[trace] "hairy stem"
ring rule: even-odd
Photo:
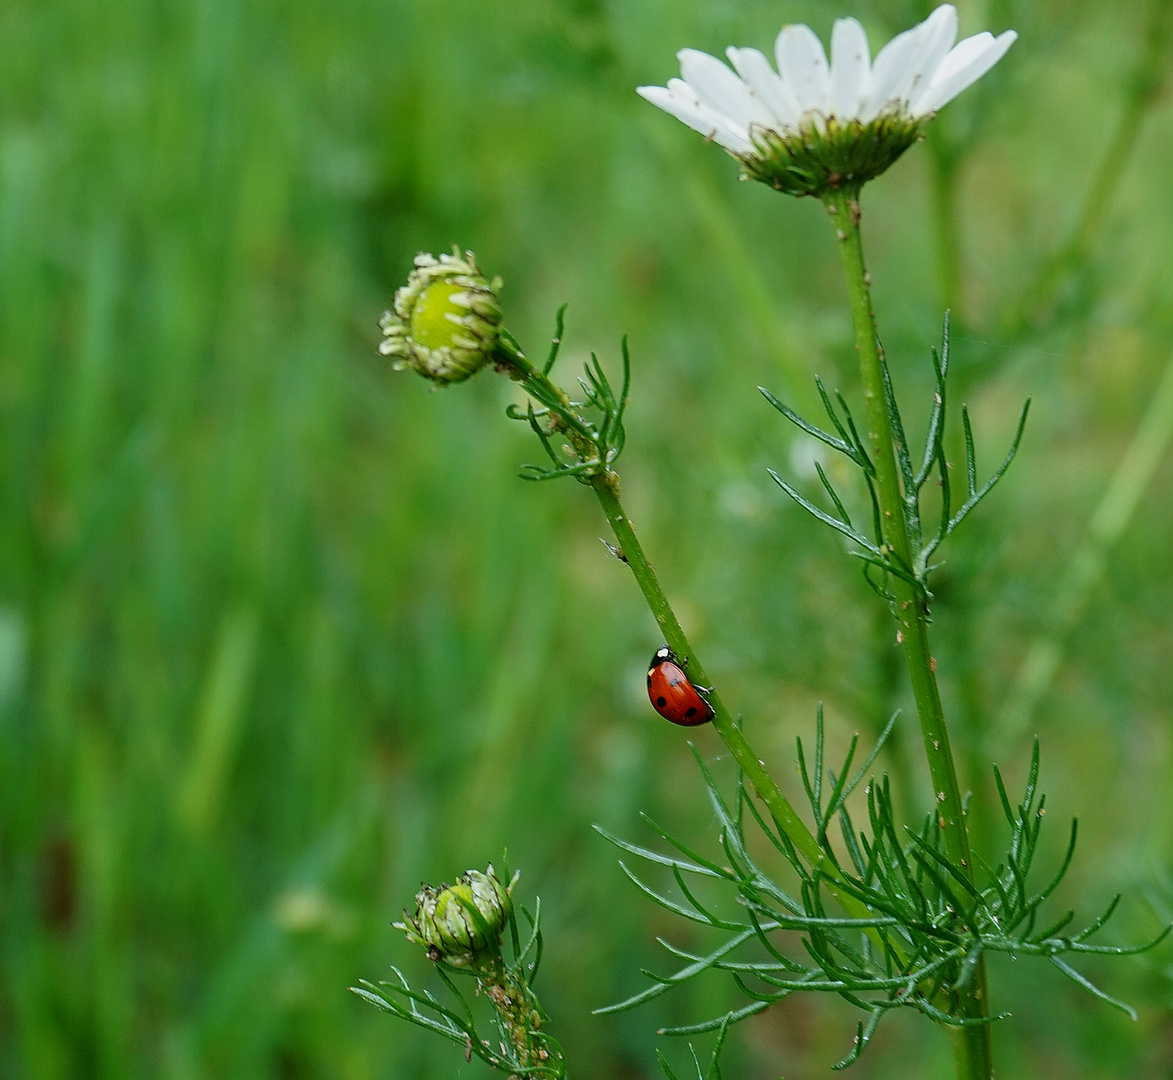
[[[859,223],[858,190],[839,189],[825,198],[836,232],[848,290],[867,412],[867,432],[876,474],[875,482],[881,509],[882,540],[890,558],[907,571],[913,567],[912,545],[896,460],[894,426],[885,391],[882,357],[870,295],[870,281],[864,263]],[[925,597],[912,583],[892,574],[888,586],[895,598],[894,609],[914,695],[944,842],[949,858],[972,879],[972,861],[962,799],[947,730],[928,635],[929,611]],[[988,1024],[980,1024],[956,1029],[955,1044],[959,1080],[987,1079],[993,1074]],[[985,960],[980,960],[967,987],[960,991],[957,1004],[962,1016],[975,1021],[989,1016]]]
[[[536,997],[523,978],[502,962],[497,962],[479,976],[479,990],[487,997],[500,1017],[517,1060],[523,1065],[534,1070],[535,1075],[565,1080],[566,1068],[560,1049],[538,1035],[544,1018]]]

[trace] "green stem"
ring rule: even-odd
[[[992,1080],[993,1069],[989,1023],[984,1023],[978,1026],[952,1027],[950,1033],[955,1064],[957,1080]],[[974,973],[975,996],[981,994],[978,1004],[984,1008],[986,999],[984,991],[986,986],[985,963],[982,959]],[[978,980],[979,972],[981,977],[979,987]],[[974,1013],[973,1018],[980,1014]]]
[[[624,561],[628,564],[669,647],[686,665],[690,681],[705,686],[712,685],[682,629],[660,585],[653,569],[618,498],[615,474],[611,473],[592,477],[591,485],[610,524]],[[817,842],[764,767],[730,714],[718,692],[714,689],[706,695],[714,713],[712,724],[740,766],[746,778],[770,811],[774,819],[811,867],[821,866],[826,860]]]
[[[776,824],[811,868],[820,871],[848,916],[865,920],[874,917],[868,906],[835,883],[842,878],[839,869],[825,853],[755,753],[714,688],[706,694],[714,713],[712,725],[738,764],[751,789],[758,795]],[[712,685],[678,621],[620,501],[618,493],[619,477],[607,468],[587,477],[611,526],[622,560],[628,564],[669,647],[686,666],[690,680],[703,687]],[[573,406],[566,394],[512,345],[503,341],[500,347],[498,361],[523,383],[540,384],[541,397],[558,399],[565,411],[566,433],[581,454],[595,454],[594,445],[578,445],[586,426],[574,415]],[[874,930],[869,932],[882,947],[896,948],[890,940],[885,943]]]
[[[766,806],[775,822],[812,869],[818,870],[827,881],[828,887],[848,915],[860,919],[873,918],[873,913],[864,903],[837,884],[841,873],[799,817],[746,739],[714,687],[706,696],[714,712],[712,725],[738,764],[753,790]],[[669,647],[686,664],[690,680],[707,687],[712,685],[682,629],[659,583],[655,573],[618,498],[618,478],[613,472],[592,477],[591,485],[607,517],[624,560],[630,567]],[[883,938],[874,929],[867,934],[883,949],[901,950],[893,940]]]
[[[498,960],[479,975],[480,991],[489,999],[502,1021],[517,1059],[523,1065],[535,1070],[534,1075],[552,1080],[566,1080],[566,1066],[561,1052],[555,1043],[540,1036],[544,1015],[536,996],[523,977]]]
[[[891,557],[903,568],[914,567],[912,545],[896,459],[894,429],[885,391],[883,363],[861,243],[858,189],[840,189],[824,197],[834,224],[849,295],[867,413],[867,432],[876,474],[875,481],[881,512],[882,540]],[[888,584],[895,598],[894,607],[918,713],[924,746],[936,798],[938,819],[948,857],[972,880],[972,862],[961,794],[942,707],[928,635],[929,609],[923,593],[905,579],[891,575]],[[988,1024],[957,1028],[955,1048],[959,1078],[987,1080],[993,1074]],[[967,988],[959,993],[958,1007],[962,1016],[973,1020],[989,1016],[985,961],[980,959]]]

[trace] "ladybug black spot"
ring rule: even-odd
[[[658,707],[662,708],[666,706],[666,698],[663,696],[658,696],[656,703]]]
[[[696,706],[690,706],[686,711],[686,716],[691,718],[696,715],[697,711]]]

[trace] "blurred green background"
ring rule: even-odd
[[[825,40],[836,14],[860,17],[874,47],[927,12],[913,1],[543,0],[478,4],[468,0],[15,0],[0,7],[0,1076],[15,1078],[477,1078],[483,1068],[360,1002],[345,988],[396,963],[429,986],[426,964],[389,925],[419,886],[510,852],[525,900],[541,893],[548,937],[543,994],[577,1077],[652,1078],[657,1025],[718,1014],[738,998],[724,980],[701,982],[616,1019],[589,1015],[670,964],[653,939],[697,942],[630,887],[591,822],[648,843],[640,809],[702,847],[716,835],[685,740],[648,709],[642,673],[659,637],[628,572],[598,543],[606,524],[579,485],[524,485],[514,473],[538,448],[502,415],[513,389],[490,374],[443,393],[380,362],[376,321],[418,250],[467,245],[505,282],[506,323],[531,352],[542,353],[558,304],[570,300],[562,373],[567,381],[593,348],[614,371],[623,332],[636,358],[623,494],[688,631],[770,765],[794,792],[793,743],[823,699],[836,746],[904,703],[904,674],[887,617],[834,536],[807,519],[767,478],[772,465],[811,491],[811,447],[762,402],[757,384],[810,411],[812,372],[856,395],[849,320],[822,208],[735,181],[735,164],[632,92],[673,75],[678,47],[770,46],[783,21],[808,21]],[[946,302],[954,307],[955,401],[970,401],[983,471],[1001,459],[1023,396],[1036,399],[1019,463],[947,552],[934,615],[940,675],[987,853],[1003,840],[988,824],[990,759],[1021,785],[1032,732],[1040,732],[1056,856],[1070,815],[1081,818],[1081,849],[1061,899],[1089,917],[1118,889],[1128,897],[1112,940],[1139,939],[1173,909],[1173,573],[1173,382],[1173,120],[1168,0],[996,0],[961,4],[963,32],[1016,26],[1021,39],[994,74],[945,110],[929,138],[866,192],[864,226],[881,326],[909,422],[919,430],[930,394],[928,357]],[[1003,1077],[1169,1077],[1173,1046],[1169,947],[1144,959],[1085,968],[1141,1010],[1138,1024],[1104,1008],[1043,964],[994,964],[997,1054]],[[846,1051],[856,1019],[842,1002],[796,999],[742,1027],[726,1075],[767,1080],[821,1075]],[[947,1076],[947,1040],[915,1016],[885,1025],[856,1076]],[[929,802],[914,726],[908,720],[883,765],[901,780],[909,812]],[[721,744],[700,730],[701,753],[720,759]]]

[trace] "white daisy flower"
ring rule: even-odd
[[[686,48],[679,53],[682,79],[669,79],[667,87],[639,86],[638,94],[720,145],[743,164],[744,175],[794,194],[814,194],[846,184],[858,186],[887,169],[922,133],[936,112],[998,63],[1018,35],[1011,29],[996,37],[985,31],[956,43],[958,27],[957,9],[945,3],[917,26],[896,36],[871,60],[865,31],[852,17],[834,22],[829,63],[819,38],[805,25],[784,26],[775,43],[776,70],[757,49],[730,47],[726,52],[733,69],[706,53]]]

